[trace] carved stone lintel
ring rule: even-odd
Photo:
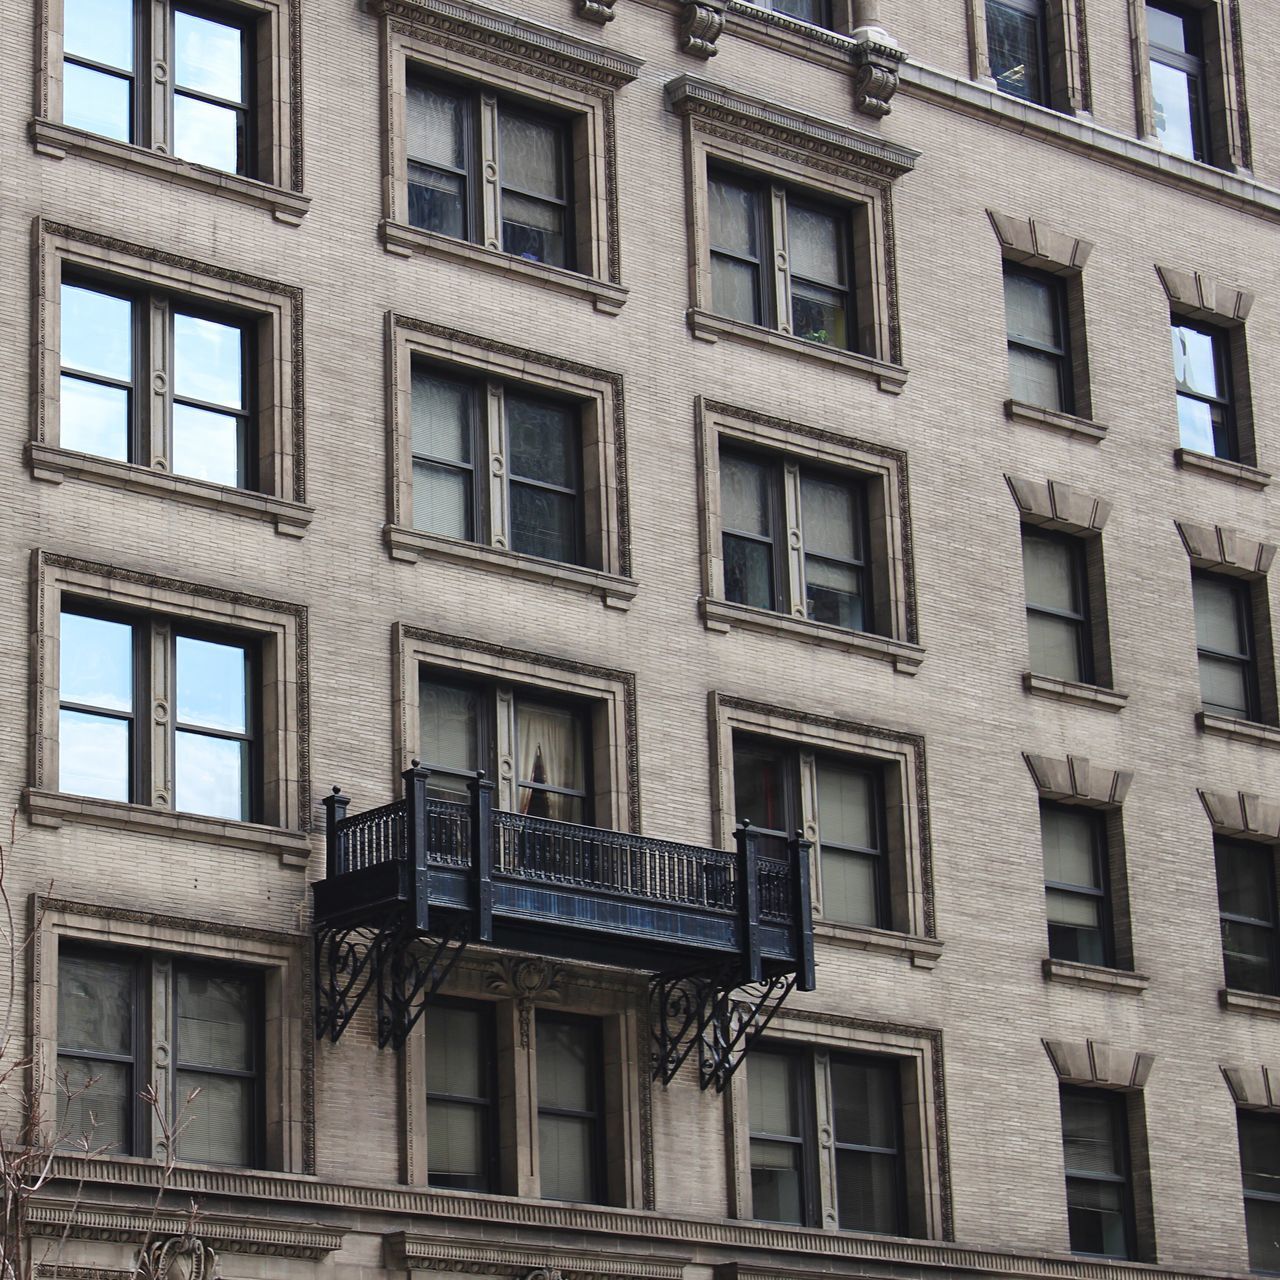
[[[709,59],[717,53],[717,41],[723,29],[726,0],[684,0],[680,21],[680,46],[682,51],[704,59]]]
[[[577,0],[578,15],[587,20],[603,25],[612,20],[615,16],[614,8],[616,0]]]
[[[142,1280],[219,1280],[218,1254],[198,1238],[189,1227],[183,1234],[155,1240],[139,1253],[137,1271]]]
[[[561,1000],[560,986],[564,979],[564,969],[539,958],[531,959],[504,958],[496,961],[486,980],[487,989],[497,994],[516,1000],[519,1013],[521,1048],[529,1048],[531,1041],[532,1013],[535,1001],[554,1002]]]
[[[907,55],[882,29],[870,28],[854,32],[855,46],[851,53],[853,97],[855,110],[879,120],[891,112],[891,101],[899,86],[901,64]]]

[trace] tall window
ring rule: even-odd
[[[771,186],[736,174],[713,170],[708,178],[713,309],[721,315],[751,324],[784,329],[803,339],[839,348],[856,348],[856,324],[850,278],[851,219],[848,211],[778,185]]]
[[[1011,395],[1013,400],[1052,411],[1071,413],[1074,409],[1071,356],[1069,351],[1065,284],[1059,277],[1005,263],[1004,284]]]
[[[986,21],[988,58],[996,84],[1004,92],[1031,102],[1049,106],[1049,84],[1045,8],[1043,0],[986,0]]]
[[[229,6],[142,3],[138,0],[63,0],[63,123],[116,140],[164,150],[178,158],[232,173],[252,175],[253,78],[256,57],[253,20]]]
[[[868,576],[866,486],[858,477],[805,468],[793,461],[764,454],[742,453],[721,449],[720,463],[725,592],[728,601],[773,611],[801,614],[814,621],[856,631],[874,631]],[[800,549],[794,555],[786,540],[786,528],[800,528]]]
[[[159,461],[167,471],[230,487],[251,488],[256,484],[255,448],[251,428],[251,376],[254,366],[252,325],[234,314],[189,306],[183,299],[159,293],[141,295],[88,280],[64,279],[60,294],[61,334],[59,432],[62,448],[147,466]],[[162,398],[153,393],[157,382],[167,390]]]
[[[1171,325],[1173,357],[1180,441],[1184,448],[1208,455],[1231,459],[1239,458],[1228,353],[1228,337],[1223,331],[1177,318]]]
[[[459,540],[495,544],[522,554],[579,565],[585,560],[580,411],[570,403],[505,384],[459,378],[415,361],[412,388],[413,503],[415,528]],[[503,459],[503,483],[495,488],[489,463],[493,455]]]
[[[1201,689],[1204,710],[1244,720],[1256,720],[1258,711],[1257,663],[1254,649],[1251,619],[1251,590],[1247,583],[1217,575],[1195,572],[1192,576],[1193,596]]]
[[[433,1186],[487,1192],[497,1191],[495,1102],[496,1088],[492,1013],[487,1007],[442,1001],[431,1007],[426,1076],[428,1119],[428,1181]]]
[[[574,269],[574,251],[571,130],[563,120],[537,112],[526,105],[492,97],[479,90],[410,74],[407,87],[407,140],[410,224],[442,235],[483,244],[496,239],[506,252],[533,262]],[[496,205],[487,204],[488,172],[496,174]]]
[[[1280,996],[1280,923],[1277,918],[1277,896],[1275,872],[1276,853],[1273,846],[1217,837],[1214,843],[1226,986],[1238,990]]]
[[[1074,1253],[1123,1259],[1134,1257],[1134,1213],[1125,1097],[1113,1093],[1062,1086],[1061,1105],[1070,1248]]]
[[[1087,586],[1084,541],[1070,535],[1041,532],[1024,526],[1022,533],[1023,562],[1031,672],[1074,682],[1090,682],[1094,679],[1092,646],[1087,608]]]
[[[118,1154],[147,1155],[158,1134],[138,1091],[155,1080],[151,1038],[160,1033],[170,1042],[172,1054],[162,1106],[177,1132],[176,1154],[183,1160],[250,1167],[260,1161],[262,1144],[262,988],[257,976],[246,971],[177,959],[161,964],[149,956],[117,951],[64,951],[60,955],[58,985],[59,1136],[62,1142],[91,1150],[105,1148]],[[169,1024],[158,1034],[152,1022],[153,1010],[169,1010]]]
[[[1042,803],[1041,825],[1050,954],[1051,958],[1097,965],[1114,964],[1114,951],[1110,913],[1109,874],[1105,819],[1098,813],[1077,807]]]
[[[799,1055],[754,1049],[747,1057],[752,1204],[754,1216],[760,1220],[804,1224],[811,1222],[811,1176],[809,1169],[813,1159],[812,1104],[807,1094],[803,1060]]]
[[[599,1024],[595,1021],[539,1012],[537,1016],[538,1143],[541,1198],[589,1203],[603,1200],[601,1147],[602,1135],[602,1059]]]
[[[1147,3],[1146,12],[1153,115],[1157,138],[1164,148],[1175,154],[1197,160],[1209,160],[1202,20],[1195,11],[1171,5]]]
[[[1280,1114],[1240,1111],[1238,1115],[1238,1130],[1250,1266],[1252,1270],[1271,1274],[1280,1273]]]
[[[256,706],[256,660],[252,645],[226,636],[193,632],[168,622],[63,609],[60,625],[59,710],[59,791],[121,802],[151,803],[153,791],[172,789],[172,807],[178,811],[239,820],[256,818],[259,733]],[[168,746],[171,777],[162,776],[156,754],[136,718],[157,698],[171,705]]]

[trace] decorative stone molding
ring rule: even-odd
[[[1065,1083],[1125,1091],[1137,1091],[1144,1087],[1154,1064],[1154,1054],[1120,1050],[1100,1041],[1071,1042],[1044,1038],[1042,1042],[1058,1076]]]
[[[193,1224],[189,1222],[183,1234],[154,1241],[140,1250],[136,1266],[140,1280],[182,1280],[220,1280],[217,1252],[194,1235]]]
[[[679,38],[682,51],[698,58],[709,59],[718,52],[717,41],[724,28],[726,0],[683,0],[680,16]]]
[[[535,1003],[559,1003],[562,998],[561,987],[565,978],[564,968],[541,958],[502,957],[494,962],[486,980],[486,986],[489,991],[502,997],[515,1000],[519,1011],[521,1048],[530,1047],[532,1018]]]
[[[1024,523],[1081,534],[1094,534],[1102,530],[1112,510],[1112,504],[1108,501],[1090,496],[1058,481],[1035,482],[1005,474],[1005,478]]]
[[[1083,270],[1094,247],[1093,242],[1059,231],[1040,219],[1031,217],[1019,218],[988,209],[987,214],[1000,244],[1003,256],[1010,261],[1059,274],[1077,273]]]
[[[901,64],[905,61],[906,53],[883,30],[872,28],[855,33],[851,55],[853,103],[856,110],[877,120],[891,113],[891,102],[899,86]]]
[[[1096,808],[1115,808],[1122,805],[1133,778],[1132,771],[1107,769],[1091,764],[1087,758],[1073,755],[1060,759],[1024,752],[1023,757],[1042,798],[1068,803],[1074,803]]]
[[[577,0],[577,12],[579,17],[603,26],[615,17],[614,7],[617,0]]]
[[[383,1237],[383,1260],[390,1270],[460,1272],[491,1276],[515,1277],[519,1280],[681,1280],[689,1256],[660,1259],[647,1255],[566,1247],[559,1244],[548,1250],[489,1239],[475,1239],[453,1235],[430,1235],[399,1231]],[[548,1262],[547,1252],[554,1255],[554,1266]]]
[[[1242,1067],[1223,1065],[1220,1069],[1237,1107],[1244,1109],[1280,1111],[1280,1066]]]
[[[1275,557],[1276,549],[1274,545],[1249,538],[1234,530],[1219,526],[1201,526],[1177,519],[1175,523],[1187,553],[1195,567],[1244,578],[1254,578],[1266,575]]]
[[[1155,269],[1172,307],[1179,315],[1220,324],[1241,324],[1246,320],[1256,296],[1238,287],[1218,283],[1200,272],[1158,265]]]
[[[1280,802],[1262,799],[1259,795],[1245,792],[1218,792],[1200,789],[1198,794],[1215,833],[1227,836],[1250,838],[1265,841],[1280,841]]]

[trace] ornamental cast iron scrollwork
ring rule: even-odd
[[[378,1024],[378,1046],[399,1049],[403,1046],[410,1032],[461,956],[470,938],[470,921],[464,918],[451,922],[440,937],[422,936],[411,928],[402,928],[389,944],[386,962],[377,968]]]

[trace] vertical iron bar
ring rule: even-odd
[[[801,991],[812,991],[816,987],[811,888],[811,859],[812,843],[804,838],[802,831],[798,831],[789,843],[792,878],[791,890],[795,940],[794,944],[797,967],[797,985]]]
[[[324,797],[322,803],[326,811],[326,877],[333,877],[341,874],[338,823],[346,817],[350,798],[342,793],[340,787],[335,785],[330,795]]]
[[[745,821],[735,832],[740,861],[740,873],[738,899],[741,956],[743,964],[743,982],[754,983],[760,981],[762,976],[759,907],[758,835],[749,821]]]
[[[492,885],[493,850],[493,827],[492,810],[494,786],[481,769],[470,783],[471,867],[473,926],[473,937],[482,942],[492,941],[493,890]]]

